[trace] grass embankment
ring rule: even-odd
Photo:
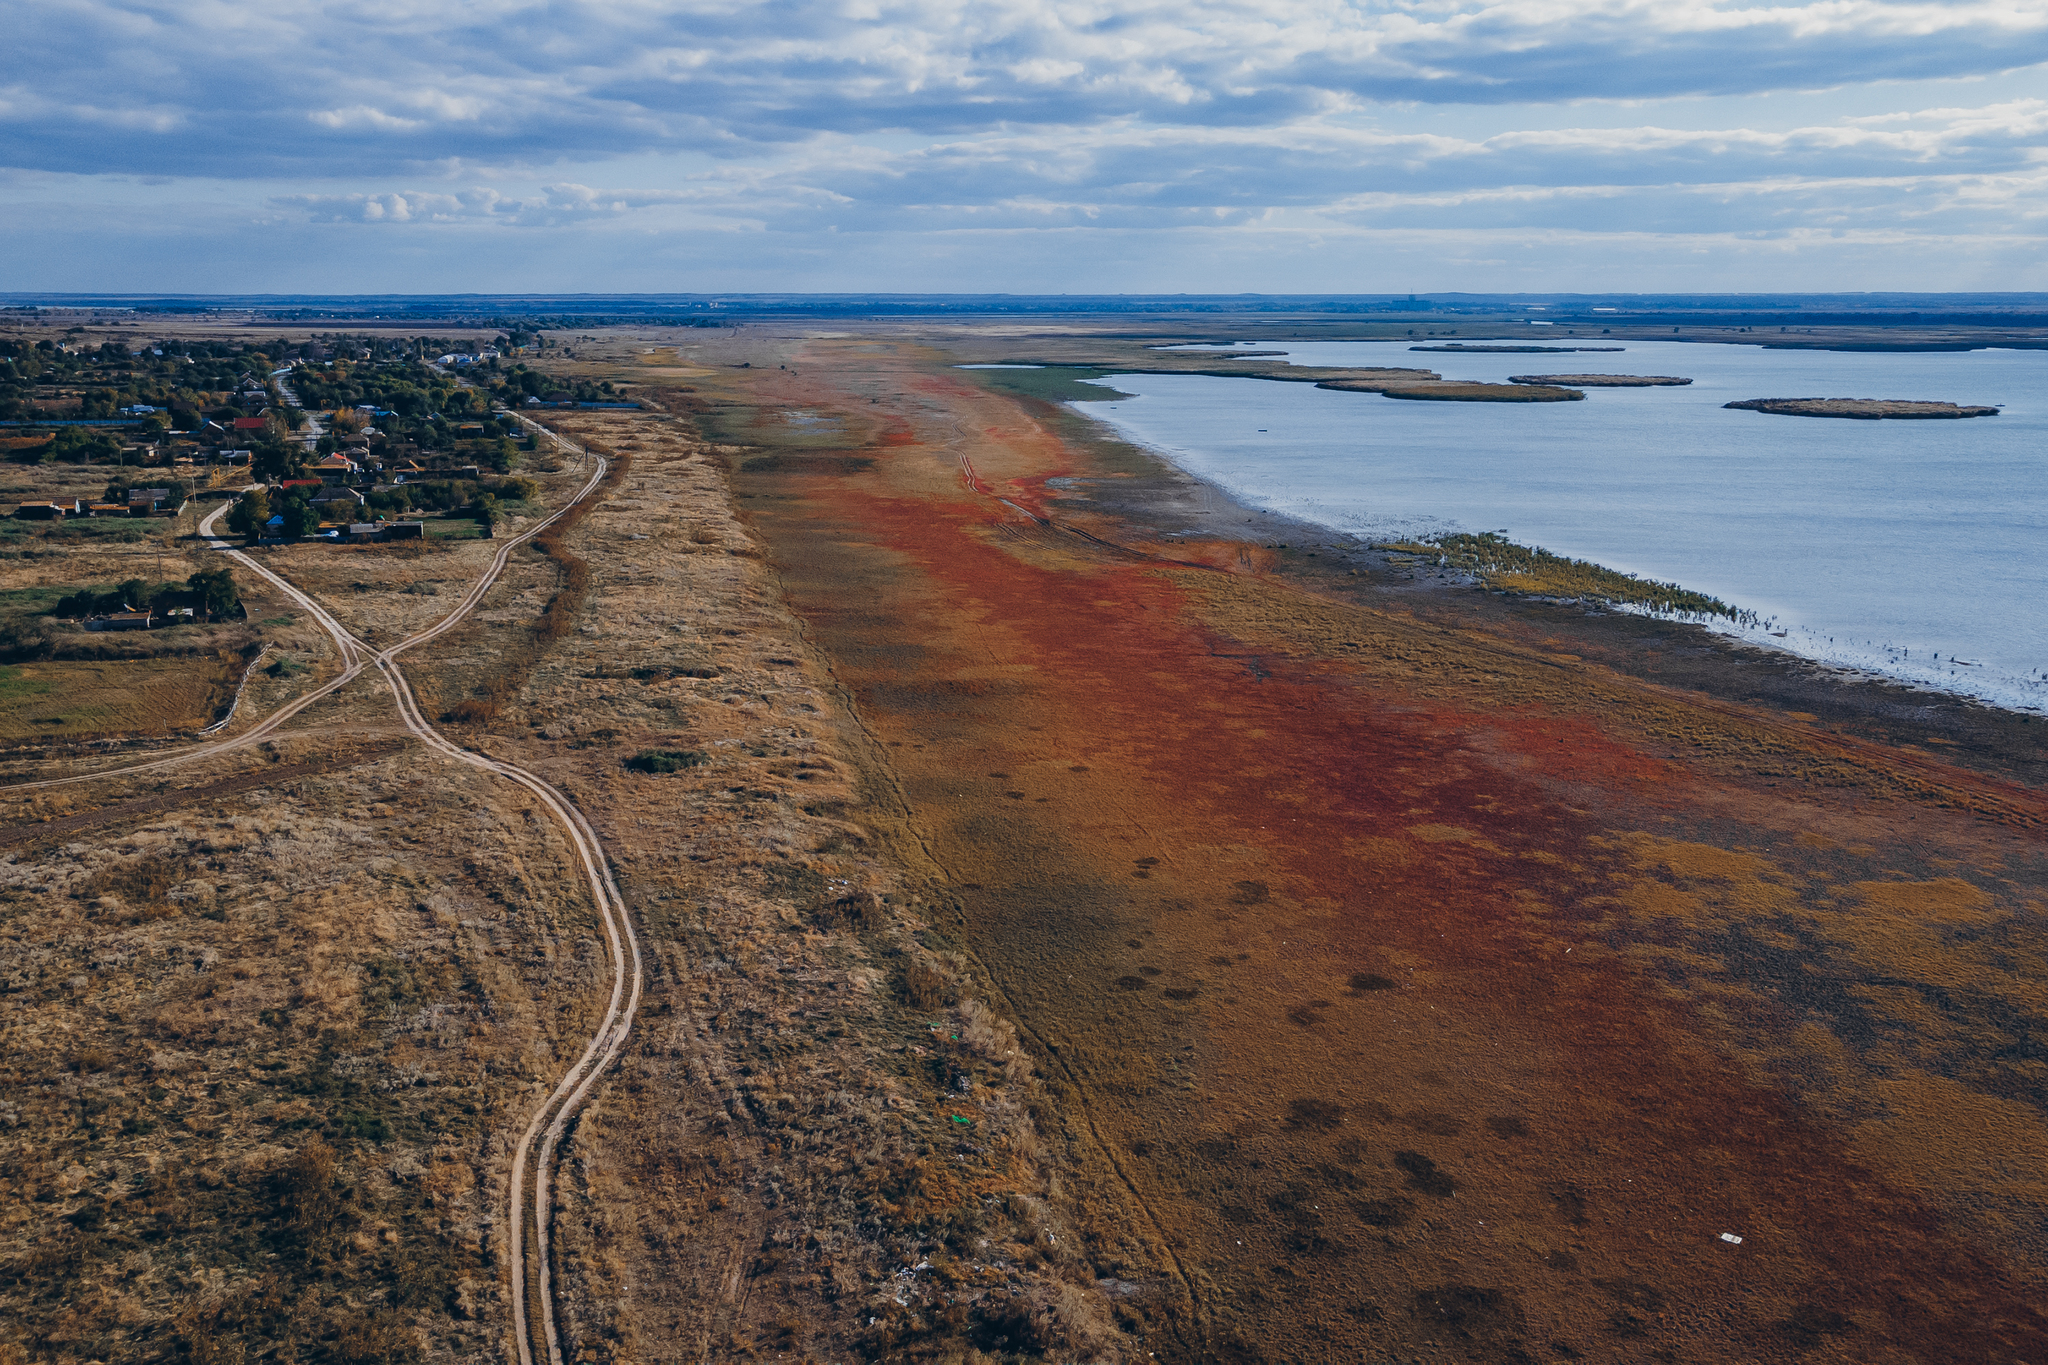
[[[1745,621],[1752,615],[1710,596],[1667,583],[1645,580],[1582,560],[1565,558],[1540,548],[1520,545],[1492,532],[1479,534],[1451,533],[1384,545],[1379,548],[1434,559],[1440,564],[1472,575],[1487,587],[1534,596],[1592,600],[1664,614],[1686,616],[1716,616]]]

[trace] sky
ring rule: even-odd
[[[11,0],[0,69],[0,290],[272,292],[1308,292],[2048,289],[2048,0],[1714,4],[1682,0],[975,0],[615,0],[264,0]]]

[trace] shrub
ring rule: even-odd
[[[689,750],[647,749],[624,761],[629,770],[653,774],[666,774],[701,765],[708,761],[704,753]]]
[[[904,973],[902,991],[904,999],[915,1008],[927,1010],[951,1004],[955,998],[950,981],[945,975],[926,962],[912,962]]]

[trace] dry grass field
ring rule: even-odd
[[[580,1039],[602,962],[587,905],[574,901],[560,838],[509,790],[461,767],[331,737],[291,742],[230,769],[278,779],[218,797],[199,782],[190,805],[46,842],[16,842],[0,862],[0,1008],[7,1144],[0,1172],[0,1315],[14,1360],[246,1360],[276,1350],[293,1359],[499,1358],[505,1346],[498,1248],[504,1142],[522,1124],[530,1091]],[[47,800],[8,803],[11,823],[60,807]]]
[[[0,667],[0,746],[24,740],[62,739],[69,740],[117,734],[164,734],[204,728],[225,705],[243,671],[243,660],[236,654],[226,659],[210,657],[103,662],[33,662]]]

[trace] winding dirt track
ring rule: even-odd
[[[344,666],[337,676],[286,706],[244,734],[160,760],[1,788],[5,791],[26,791],[190,764],[259,742],[316,702],[342,688],[371,666],[383,674],[407,729],[429,747],[450,758],[513,781],[530,791],[560,823],[577,855],[605,930],[614,978],[605,1014],[582,1054],[535,1111],[515,1151],[510,1183],[508,1248],[514,1328],[521,1365],[532,1365],[533,1354],[527,1302],[526,1189],[530,1172],[535,1245],[532,1281],[536,1286],[549,1365],[563,1365],[552,1295],[550,1255],[550,1179],[554,1156],[566,1128],[624,1045],[643,990],[643,969],[638,940],[599,837],[581,811],[556,788],[525,768],[461,747],[442,736],[424,717],[395,656],[454,629],[481,601],[502,574],[512,552],[552,524],[599,486],[608,462],[547,431],[562,450],[591,459],[592,474],[573,498],[522,534],[506,542],[460,602],[439,622],[380,652],[373,651],[302,590],[261,563],[217,538],[214,528],[227,503],[202,520],[199,529],[214,549],[266,580],[312,616],[331,637]]]

